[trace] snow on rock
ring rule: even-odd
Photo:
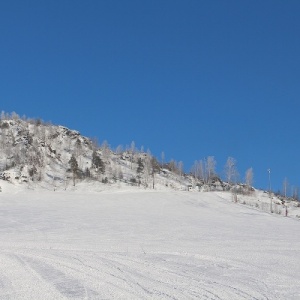
[[[141,152],[136,149],[129,149],[115,152],[105,143],[101,146],[89,139],[81,135],[78,131],[69,129],[63,126],[56,126],[51,124],[43,123],[38,120],[24,120],[16,118],[16,119],[0,120],[0,179],[16,184],[25,184],[33,188],[42,186],[48,189],[62,190],[73,184],[73,176],[69,162],[72,155],[76,158],[78,165],[76,172],[76,183],[86,180],[95,180],[101,187],[101,183],[121,185],[125,183],[129,185],[137,185],[150,188],[153,184],[153,180],[151,168],[151,154]],[[157,188],[164,189],[186,190],[191,178],[178,175],[168,170],[163,170],[159,165],[154,180]],[[105,171],[99,173],[99,169],[93,165],[93,153],[97,154],[103,162]],[[142,158],[144,166],[143,170],[138,177],[137,170],[137,164],[138,158]]]

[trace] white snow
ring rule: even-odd
[[[8,183],[1,182],[3,192],[0,193],[0,299],[231,299],[300,299],[300,249],[299,220],[265,212],[231,201],[230,194],[223,192],[209,192],[205,193],[172,191],[157,191],[117,188],[100,192],[81,189],[63,191],[27,190],[21,187],[12,189]]]

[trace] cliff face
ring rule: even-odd
[[[0,162],[1,178],[13,182],[43,181],[55,178],[60,181],[67,177],[68,167],[68,162],[72,154],[76,155],[79,159],[82,166],[91,167],[92,142],[89,139],[82,136],[78,131],[74,131],[62,126],[56,126],[35,121],[26,121],[19,119],[14,120],[2,120],[0,124]]]

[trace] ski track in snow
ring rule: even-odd
[[[47,192],[42,195],[35,193],[23,193],[12,196],[0,195],[0,299],[189,299],[234,300],[247,299],[260,300],[283,299],[300,299],[300,238],[297,234],[299,222],[284,217],[280,218],[226,201],[220,193],[146,192],[132,193],[128,191],[119,193],[75,195],[75,194]]]
[[[101,255],[93,253],[86,255],[84,263],[80,258],[83,253],[58,254],[51,253],[39,255],[35,251],[31,254],[11,254],[6,256],[15,263],[19,263],[19,267],[24,269],[28,272],[35,275],[31,280],[41,282],[58,292],[61,298],[74,299],[103,299],[112,297],[134,299],[147,299],[151,298],[162,299],[269,299],[256,290],[245,291],[216,280],[206,272],[211,268],[216,268],[215,264],[206,262],[196,268],[193,264],[189,265],[185,258],[178,255],[164,253],[164,254],[131,256],[127,253],[105,253]],[[108,295],[97,293],[98,289],[111,291]],[[10,285],[6,285],[1,283],[1,290],[10,290]],[[9,291],[1,294],[1,299],[7,299]],[[17,295],[12,294],[12,299]],[[223,269],[224,266],[217,266]]]

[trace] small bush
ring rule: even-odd
[[[137,178],[132,177],[130,180],[131,185],[137,185],[138,183],[139,182],[135,179]]]
[[[2,122],[0,126],[1,128],[2,129],[8,129],[9,128],[9,124],[7,122],[3,122],[3,124]]]

